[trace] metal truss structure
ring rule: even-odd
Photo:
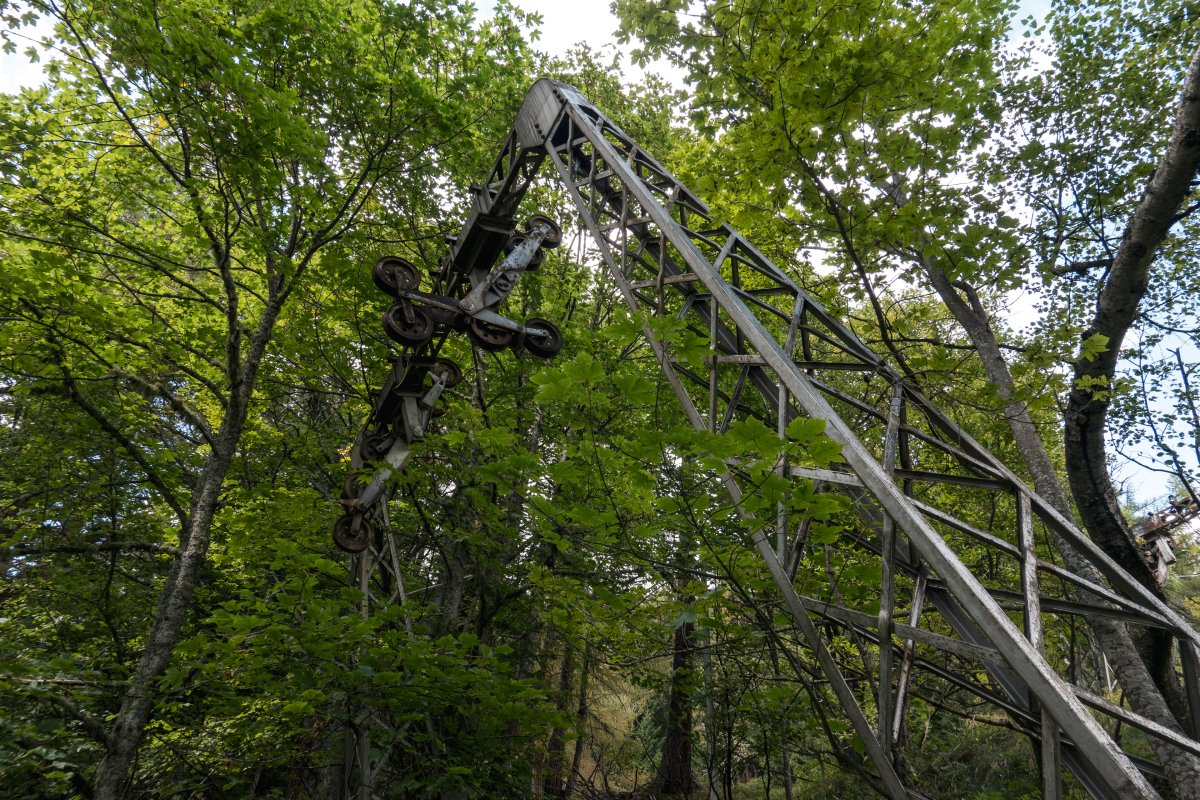
[[[398,394],[384,388],[359,452],[368,448],[391,464],[368,482],[348,487],[341,539],[363,545],[354,569],[368,603],[399,597],[398,566],[384,536],[364,534],[393,469],[402,469],[410,439],[424,427],[431,401],[455,371],[430,358],[451,331],[466,330],[481,347],[531,336],[535,355],[558,349],[562,339],[541,319],[522,324],[479,314],[498,305],[479,302],[503,273],[520,278],[521,237],[511,240],[518,205],[537,173],[548,166],[562,183],[630,309],[644,318],[672,318],[708,343],[709,357],[684,362],[648,321],[643,332],[691,425],[720,435],[736,420],[754,416],[782,432],[798,416],[822,419],[845,459],[832,468],[780,463],[780,472],[841,491],[852,499],[861,523],[842,534],[857,557],[878,564],[878,594],[855,607],[825,573],[801,569],[816,547],[782,513],[777,520],[746,520],[791,618],[798,641],[809,648],[823,673],[823,697],[860,739],[886,797],[920,797],[906,782],[897,756],[910,699],[926,690],[961,694],[992,706],[1036,744],[1045,798],[1060,798],[1064,770],[1095,798],[1153,798],[1157,763],[1123,752],[1112,731],[1127,725],[1200,757],[1200,742],[1131,712],[1108,699],[1081,655],[1044,640],[1049,618],[1060,619],[1053,629],[1102,617],[1170,632],[1178,649],[1194,730],[1200,730],[1199,636],[1184,620],[1104,554],[1097,546],[730,226],[715,223],[705,204],[574,88],[544,78],[532,86],[502,152],[428,294],[383,272],[377,283],[434,320],[429,330],[406,310],[392,312],[396,339],[409,347],[389,385],[409,387]],[[1073,549],[1095,571],[1081,576],[1056,563],[1054,542]],[[372,795],[371,748],[357,745],[361,797]],[[751,490],[733,463],[720,480],[735,502]],[[829,645],[834,633],[855,640],[857,661]],[[528,236],[557,234],[536,217],[527,226]],[[512,253],[493,269],[506,241]]]

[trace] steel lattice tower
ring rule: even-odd
[[[364,590],[365,608],[402,597],[394,547],[366,521],[379,513],[392,469],[402,469],[413,436],[419,436],[438,391],[457,378],[445,363],[430,359],[448,332],[467,329],[478,344],[495,349],[520,336],[539,356],[556,353],[562,339],[545,320],[516,324],[492,311],[512,288],[497,277],[519,278],[540,243],[558,232],[530,225],[527,241],[495,269],[493,263],[512,234],[518,205],[538,172],[548,167],[564,187],[625,300],[635,314],[678,319],[707,340],[711,355],[701,363],[682,363],[647,324],[643,331],[685,415],[694,427],[721,434],[735,421],[750,416],[767,420],[780,433],[798,415],[825,420],[827,434],[842,446],[843,468],[823,470],[781,463],[780,472],[838,489],[854,499],[862,524],[843,535],[862,553],[879,560],[879,612],[840,606],[830,590],[812,593],[813,576],[796,575],[805,543],[785,520],[746,520],[802,642],[810,649],[828,682],[830,703],[861,740],[887,797],[918,797],[897,771],[897,740],[917,675],[929,674],[995,707],[1038,744],[1044,798],[1058,798],[1064,768],[1095,798],[1157,798],[1146,777],[1161,774],[1159,764],[1124,753],[1101,722],[1121,723],[1200,757],[1200,742],[1110,702],[1045,655],[1043,617],[1106,619],[1168,631],[1178,648],[1193,728],[1200,731],[1199,636],[1183,619],[1103,553],[1097,546],[732,228],[714,221],[705,204],[572,87],[543,78],[532,87],[490,176],[475,194],[475,206],[427,294],[405,276],[379,281],[398,298],[390,333],[409,348],[377,402],[368,436],[359,443],[390,463],[370,484],[349,488],[340,536],[366,547],[355,559],[355,581]],[[871,652],[873,702],[864,709],[825,636],[828,628],[846,631]],[[363,735],[348,746],[348,794],[369,798],[377,769]],[[1005,510],[1009,528],[985,528],[955,515],[964,498]],[[1074,573],[1037,554],[1037,534],[1073,550],[1088,569]],[[977,575],[959,555],[967,542],[1005,568]],[[745,489],[735,464],[718,480],[736,503]]]

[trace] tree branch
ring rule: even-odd
[[[19,545],[0,548],[0,559],[6,560],[22,556],[33,556],[53,554],[86,554],[120,552],[143,552],[175,556],[178,552],[177,548],[150,542],[103,542],[99,543],[52,545]]]

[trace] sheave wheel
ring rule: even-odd
[[[333,530],[333,538],[337,547],[347,553],[360,553],[368,547],[374,535],[374,529],[365,516],[360,517],[357,533],[353,530],[354,514],[346,514],[339,518],[335,523]]]
[[[511,344],[513,337],[512,331],[472,318],[469,323],[468,332],[471,339],[482,349],[493,352],[498,352],[503,350]]]
[[[401,290],[416,289],[420,284],[420,275],[416,267],[406,260],[397,257],[387,256],[378,260],[372,267],[372,279],[377,288],[386,294],[394,296]]]
[[[445,385],[447,389],[459,384],[463,377],[460,367],[454,362],[447,359],[438,359],[436,364],[443,369],[446,379]]]
[[[383,324],[385,331],[393,340],[402,345],[413,347],[419,347],[429,341],[433,334],[434,326],[430,317],[423,310],[416,308],[411,308],[411,319],[407,318],[403,303],[394,303],[385,313],[383,317]]]
[[[527,239],[527,235],[518,233],[511,236],[505,246],[505,254],[508,255]],[[532,272],[537,270],[541,265],[544,259],[544,250],[539,248],[533,255],[528,265],[526,266],[526,270]]]
[[[368,460],[383,460],[386,456],[395,442],[396,437],[390,434],[376,434],[366,438],[363,443],[363,456]]]
[[[526,222],[524,227],[527,233],[532,232],[535,227],[543,224],[550,228],[550,233],[544,238],[542,246],[548,249],[552,249],[558,247],[562,241],[562,231],[558,223],[546,215],[540,214],[534,214]]]
[[[525,321],[526,328],[539,328],[548,332],[546,336],[537,336],[531,332],[527,332],[524,341],[524,348],[535,356],[543,358],[551,358],[560,352],[564,344],[564,339],[559,329],[549,321],[539,318],[530,318]]]
[[[342,488],[342,500],[355,500],[360,496],[370,481],[370,477],[365,471],[355,471],[348,474],[343,481]]]

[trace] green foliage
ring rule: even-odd
[[[828,245],[826,231],[840,231],[867,264],[914,245],[933,226],[952,263],[970,263],[974,273],[994,247],[980,247],[985,236],[994,243],[998,219],[1012,227],[983,186],[947,185],[942,176],[970,167],[1000,113],[994,94],[997,78],[994,53],[1006,31],[1011,3],[966,4],[953,2],[846,4],[808,1],[788,3],[705,2],[698,14],[686,14],[669,2],[616,4],[627,35],[639,39],[644,57],[666,56],[684,67],[694,88],[691,121],[715,139],[717,156],[693,188],[712,200],[738,228],[753,229],[765,213],[786,215],[794,221],[793,245]],[[987,258],[997,280],[1014,282],[1018,266]],[[904,204],[891,203],[885,194],[893,184],[906,195]]]
[[[1062,89],[1001,54],[1013,3],[708,2],[691,18],[682,2],[616,3],[647,57],[666,53],[689,66],[690,128],[675,115],[683,96],[654,79],[633,89],[593,51],[552,62],[526,48],[530,18],[502,2],[487,21],[454,1],[150,5],[0,4],[12,31],[38,13],[58,18],[45,87],[0,100],[0,459],[17,467],[0,476],[0,779],[25,797],[85,795],[207,479],[216,482],[211,544],[129,788],[133,797],[316,796],[334,780],[348,727],[378,720],[374,748],[391,748],[382,781],[396,797],[524,797],[576,748],[597,784],[641,789],[658,766],[671,690],[685,687],[697,718],[694,747],[725,777],[779,775],[786,747],[797,781],[811,796],[862,797],[863,781],[832,769],[864,764],[860,744],[844,721],[814,712],[832,703],[828,687],[807,682],[813,655],[795,644],[766,567],[748,544],[777,523],[806,532],[796,591],[877,614],[880,565],[849,542],[860,533],[850,498],[781,474],[781,466],[839,467],[842,454],[819,419],[793,418],[783,437],[751,415],[718,437],[685,424],[642,336],[648,328],[681,364],[704,365],[709,341],[680,320],[626,314],[609,282],[564,246],[509,299],[514,312],[561,322],[568,346],[550,363],[484,353],[452,340],[442,353],[468,368],[401,480],[388,512],[401,563],[396,603],[368,615],[328,534],[352,439],[391,353],[377,323],[384,304],[363,268],[386,250],[431,267],[466,210],[464,187],[486,173],[531,75],[541,71],[575,84],[840,314],[903,357],[910,371],[1001,455],[1014,446],[994,409],[1001,403],[945,311],[915,286],[929,256],[951,277],[983,285],[986,306],[1036,272],[1052,283],[1054,265],[1089,254],[1082,215],[1064,231],[1018,219],[1012,175],[1043,198],[1077,180],[1083,208],[1128,202],[1146,163],[1141,105],[1166,108],[1165,74],[1186,46],[1166,4],[1129,23],[1121,6],[1056,9],[1047,25]],[[1034,784],[1017,737],[918,705],[926,732],[911,730],[906,756],[928,767],[917,782],[932,796],[1023,796]],[[1041,420],[1052,418],[1082,290],[1057,294],[1040,336],[1014,356],[1015,394]],[[982,509],[968,488],[920,489],[961,509],[962,520],[986,529],[1016,514],[1004,502]],[[835,658],[854,672],[871,668],[860,643],[832,624],[824,632]],[[981,575],[1011,582],[1014,567],[977,557],[963,535],[946,532]],[[1126,86],[1112,120],[1084,103],[1100,81]],[[864,278],[903,277],[867,324]],[[682,677],[671,665],[674,636],[686,630],[696,648]],[[535,183],[527,206],[560,207],[561,188]],[[999,137],[1011,114],[1039,122],[1025,140]],[[1050,658],[1075,658],[1065,628],[1049,627]],[[1173,275],[1188,282],[1189,244],[1172,243]],[[748,487],[737,507],[718,488],[731,471]],[[948,686],[920,687],[967,714]],[[1161,296],[1170,314],[1185,314],[1182,291]],[[876,701],[866,680],[854,686],[868,711]],[[1099,159],[1108,140],[1133,149]]]
[[[538,731],[548,718],[527,676],[516,676],[504,651],[429,630],[389,641],[369,675],[354,671],[352,655],[382,637],[356,615],[360,598],[345,586],[345,568],[328,539],[328,497],[337,490],[328,457],[351,438],[383,356],[364,336],[369,277],[360,268],[378,238],[422,241],[445,213],[439,187],[480,170],[522,93],[529,61],[517,13],[504,6],[486,23],[455,2],[388,3],[300,4],[30,4],[30,12],[57,20],[45,86],[0,101],[0,249],[7,265],[0,286],[0,356],[5,390],[0,411],[0,448],[25,466],[4,479],[1,545],[23,554],[5,557],[5,612],[0,689],[6,726],[0,736],[5,787],[26,786],[29,797],[86,792],[112,716],[135,668],[176,546],[197,535],[213,540],[172,665],[162,677],[158,704],[132,785],[141,796],[279,795],[326,779],[328,749],[341,740],[350,695],[379,693],[381,706],[442,720],[441,728],[424,726],[405,759],[451,787],[512,787],[518,771],[474,768],[482,749],[517,725]],[[188,525],[207,484],[224,490],[211,530],[193,531]],[[394,689],[395,652],[409,653],[416,680],[406,696]],[[487,104],[500,122],[480,130],[476,110]],[[473,133],[433,160],[443,143],[474,124]],[[2,5],[9,28],[20,24],[15,6]],[[398,232],[398,208],[411,219]]]

